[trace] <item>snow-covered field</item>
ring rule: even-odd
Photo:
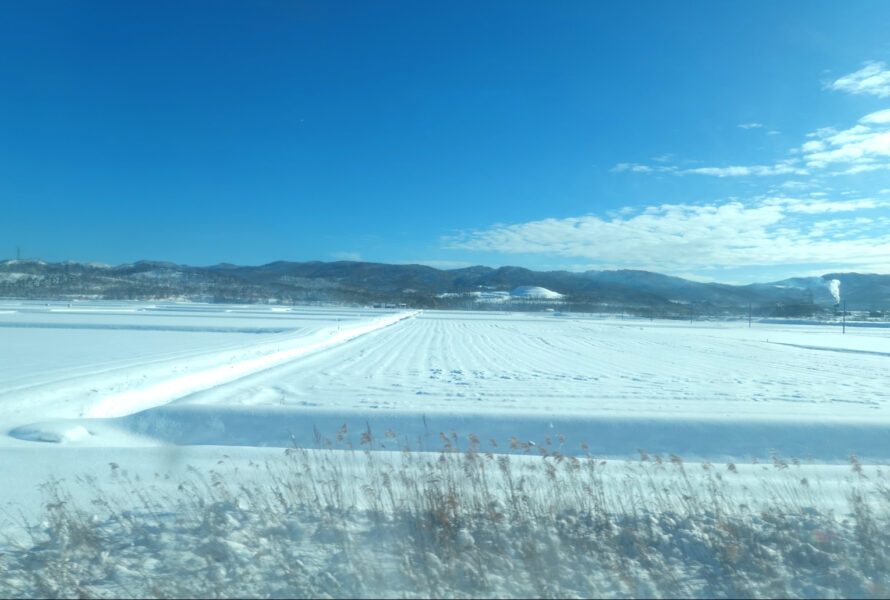
[[[480,453],[502,479],[493,487],[506,494],[508,474],[497,457],[509,454],[524,480],[548,484],[540,463],[562,465],[573,454],[592,464],[610,465],[597,483],[610,482],[617,507],[631,475],[646,481],[669,476],[689,480],[681,466],[703,466],[689,488],[713,495],[713,469],[728,475],[719,479],[722,492],[738,494],[746,507],[778,503],[776,489],[817,514],[846,514],[852,478],[890,462],[890,330],[816,325],[769,323],[660,321],[552,313],[454,312],[117,302],[28,302],[0,301],[0,451],[1,527],[11,535],[20,535],[26,523],[45,518],[46,481],[63,478],[74,503],[120,488],[123,469],[129,483],[173,495],[190,473],[226,469],[231,486],[246,476],[256,489],[281,485],[281,477],[268,475],[289,447],[312,448],[303,471],[321,477],[310,464],[380,480],[398,464],[418,474],[433,468],[421,458],[442,450]],[[606,595],[680,595],[745,593],[746,587],[648,587],[635,584],[563,583],[553,594],[599,589]],[[306,587],[306,594],[408,593],[422,589],[404,578],[390,588]],[[496,579],[441,593],[544,593],[497,583]],[[375,493],[359,493],[351,501],[338,494],[337,510],[373,510]],[[845,593],[868,588],[860,582],[849,587],[797,588],[785,595]],[[220,595],[271,594],[291,588],[221,588]],[[325,541],[306,538],[301,550],[321,560]],[[637,489],[641,506],[662,492],[648,484]],[[91,491],[72,482],[78,474],[94,478]],[[411,499],[406,496],[388,508],[392,516]],[[99,582],[93,590],[127,593]],[[675,500],[658,498],[661,514]],[[243,520],[249,504],[234,500]],[[315,574],[333,572],[322,559]],[[417,457],[405,467],[404,448]],[[672,568],[683,570],[683,551]],[[576,516],[582,507],[560,506]],[[470,541],[451,541],[468,551]],[[366,455],[348,449],[382,451]]]
[[[404,440],[451,429],[506,441],[511,437],[534,441],[562,432],[575,446],[586,441],[596,454],[611,457],[636,456],[638,448],[709,460],[763,458],[772,452],[838,463],[855,451],[862,459],[884,460],[890,452],[885,435],[890,427],[890,390],[885,372],[890,352],[888,329],[850,327],[845,335],[833,327],[735,322],[672,322],[529,313],[405,312],[365,310],[115,304],[62,306],[6,303],[0,309],[2,344],[0,411],[7,435],[0,445],[29,448],[32,440],[61,441],[69,446],[133,445],[121,440],[187,445],[290,446],[293,437],[311,446],[315,429],[329,434],[347,422],[354,431],[367,422],[380,431],[395,430]]]

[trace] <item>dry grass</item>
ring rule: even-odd
[[[678,456],[652,457],[641,450],[639,462],[619,464],[564,453],[565,439],[545,440],[540,447],[514,439],[512,446],[527,456],[500,454],[492,442],[442,432],[440,451],[371,452],[376,440],[370,430],[363,432],[358,450],[349,447],[345,430],[333,442],[319,436],[319,446],[341,449],[289,449],[280,461],[252,465],[247,473],[224,468],[204,473],[195,471],[172,493],[132,478],[114,463],[110,468],[117,485],[110,488],[90,478],[76,482],[91,489],[92,502],[79,505],[59,481],[46,484],[43,523],[26,523],[30,539],[8,544],[0,558],[0,595],[20,597],[527,597],[887,597],[890,593],[890,489],[881,470],[868,471],[852,457],[847,509],[836,513],[821,503],[818,482],[803,477],[799,461],[774,457],[755,486],[741,485],[744,468],[733,465],[686,465]],[[398,436],[388,431],[383,439],[392,447]]]

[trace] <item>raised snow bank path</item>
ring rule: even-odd
[[[90,418],[110,418],[119,417],[163,405],[189,394],[227,383],[240,378],[284,363],[304,355],[338,345],[363,335],[415,316],[419,311],[390,315],[372,322],[345,328],[326,328],[307,338],[299,337],[289,341],[292,347],[280,349],[283,342],[274,350],[255,358],[229,363],[154,384],[144,388],[129,390],[103,398],[91,407],[84,416]]]

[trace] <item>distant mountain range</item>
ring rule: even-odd
[[[52,263],[31,259],[0,261],[0,298],[87,299],[182,300],[241,303],[339,303],[356,304],[393,303],[422,308],[513,309],[545,309],[624,312],[637,314],[684,315],[747,313],[749,305],[756,315],[795,317],[833,312],[836,302],[828,283],[835,278],[840,282],[840,293],[849,310],[890,311],[890,275],[831,273],[818,277],[794,278],[771,283],[736,285],[696,282],[646,271],[632,270],[572,272],[560,271],[539,272],[517,267],[490,268],[481,266],[444,270],[421,265],[398,265],[349,261],[331,262],[275,262],[260,266],[219,265],[198,267],[162,262],[143,261],[115,267],[98,263]],[[561,294],[563,298],[503,294],[530,285]]]

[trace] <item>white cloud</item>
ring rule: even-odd
[[[725,279],[718,280],[712,276],[703,275],[699,273],[689,272],[681,272],[672,273],[672,275],[678,277],[691,281],[702,283],[721,283],[733,285],[743,285],[742,282],[723,280]]]
[[[878,170],[890,169],[890,165],[884,164],[859,164],[851,167],[839,173],[844,174],[849,174],[849,175]]]
[[[811,153],[824,151],[827,148],[824,142],[820,140],[813,140],[804,143],[801,147],[800,150],[805,153]]]
[[[477,263],[465,262],[467,261],[447,260],[419,260],[403,263],[401,264],[418,264],[442,270],[446,270],[464,268],[473,266]]]
[[[866,114],[852,127],[839,130],[832,127],[821,128],[806,135],[809,139],[796,148],[789,150],[792,157],[772,164],[748,165],[711,166],[682,169],[672,166],[657,165],[653,166],[634,163],[620,163],[611,170],[618,172],[627,171],[639,173],[662,172],[671,172],[679,175],[694,174],[718,177],[765,177],[781,175],[810,175],[821,171],[828,175],[851,175],[890,168],[890,108]]]
[[[651,166],[634,163],[618,163],[610,170],[613,172],[621,172],[626,171],[642,173],[659,172],[676,172],[676,167],[659,165],[655,166]]]
[[[746,176],[771,176],[787,174],[805,175],[809,172],[804,168],[794,164],[797,159],[781,161],[774,165],[757,165],[714,167],[702,167],[687,169],[679,169],[674,166],[665,166],[659,165],[651,166],[634,163],[618,163],[610,170],[614,172],[622,172],[649,173],[653,172],[683,174],[697,174],[715,176],[720,178]]]
[[[804,182],[795,180],[791,180],[781,183],[780,187],[784,189],[805,189],[813,186],[813,184],[808,182]]]
[[[890,70],[886,70],[883,62],[868,61],[862,69],[839,78],[828,86],[832,89],[855,94],[865,94],[874,95],[882,98],[890,96]]]
[[[881,124],[890,123],[890,109],[885,109],[883,110],[877,111],[864,116],[860,120],[861,123],[874,124]]]
[[[484,230],[470,231],[443,238],[442,243],[446,248],[514,254],[540,254],[579,258],[601,264],[669,272],[688,272],[700,269],[719,269],[759,266],[840,264],[852,267],[890,262],[890,232],[879,220],[873,221],[855,212],[887,205],[868,199],[841,202],[807,199],[770,198],[748,205],[736,201],[709,205],[664,204],[607,219],[592,215],[561,219],[549,219],[510,225],[496,225]],[[814,213],[851,213],[849,218],[812,223],[807,217]]]
[[[800,175],[811,175],[815,171],[824,171],[829,175],[853,175],[883,169],[890,169],[890,109],[882,109],[865,115],[849,128],[839,130],[833,127],[821,128],[807,135],[809,139],[796,148],[792,148],[787,151],[793,158],[778,161],[774,164],[709,166],[686,169],[662,165],[651,166],[637,163],[619,163],[612,170],[616,172],[628,171],[638,173],[667,172],[678,174],[695,174],[719,177],[759,177],[791,174]],[[886,69],[884,63],[871,61],[858,71],[837,79],[828,87],[853,93],[871,94],[883,97],[890,97],[890,70]],[[742,129],[764,128],[763,124],[755,122],[737,124]],[[652,159],[663,163],[662,157]],[[770,130],[768,134],[779,134],[774,130]]]
[[[865,165],[869,165],[881,160],[886,161],[890,156],[890,111],[881,111],[864,116],[855,126],[839,131],[832,128],[822,128],[808,135],[813,138],[800,146],[800,152],[807,166],[812,169],[825,169],[835,166],[847,166],[841,173],[856,173],[881,167],[852,169]]]
[[[339,260],[348,261],[361,261],[361,255],[356,252],[342,251],[331,253],[332,257]]]
[[[780,161],[773,165],[749,165],[718,167],[702,167],[677,171],[681,174],[688,173],[724,177],[753,176],[770,176],[787,174],[806,175],[816,171],[825,171],[832,175],[848,175],[890,168],[890,108],[865,115],[854,125],[846,129],[822,128],[808,134],[809,140],[790,152],[800,157]],[[637,165],[639,171],[645,165]]]
[[[779,197],[764,200],[762,204],[772,206],[781,206],[785,211],[790,213],[813,214],[827,213],[850,212],[887,206],[887,203],[880,203],[872,199],[861,199],[849,201],[828,201],[820,199],[823,194],[819,194],[820,198],[815,200],[811,199],[799,199]]]
[[[774,165],[733,166],[723,167],[706,167],[687,169],[679,172],[681,173],[710,175],[718,177],[755,176],[770,176],[788,174],[806,175],[809,172],[805,169],[794,165],[792,160],[782,161]]]

